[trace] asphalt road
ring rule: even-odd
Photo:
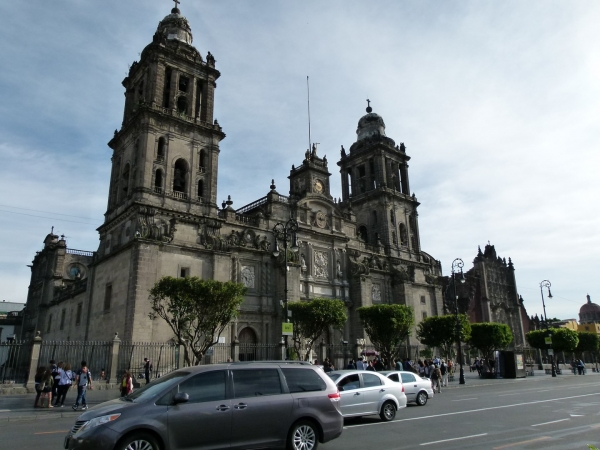
[[[587,443],[600,447],[600,375],[585,376],[535,377],[522,380],[492,380],[460,386],[455,385],[432,398],[425,407],[410,406],[398,412],[396,421],[382,423],[378,417],[367,417],[356,420],[348,420],[341,438],[321,446],[321,450],[382,450],[416,449],[435,446],[446,449],[587,449]],[[44,411],[35,415],[22,415],[10,420],[0,421],[0,450],[28,448],[60,449],[65,435],[76,419],[78,414],[65,408]],[[30,406],[16,397],[0,399],[0,418],[3,410],[13,402],[12,413],[18,413],[17,406],[22,405],[23,411]],[[114,395],[111,391],[103,394],[98,392],[91,404]]]

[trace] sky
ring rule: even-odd
[[[387,136],[407,146],[411,188],[420,202],[419,219],[422,249],[441,261],[446,276],[455,258],[462,258],[469,269],[479,247],[491,242],[500,256],[513,259],[518,287],[530,315],[542,313],[539,282],[551,280],[553,298],[545,300],[548,317],[576,318],[587,293],[600,304],[600,211],[600,179],[597,175],[600,145],[600,1],[385,1],[181,0],[180,8],[191,24],[195,46],[204,58],[210,50],[221,73],[215,95],[215,115],[227,136],[220,144],[218,201],[231,195],[235,209],[266,195],[272,178],[280,193],[287,193],[290,167],[301,163],[308,144],[306,76],[310,79],[311,136],[330,161],[332,196],[341,197],[341,179],[336,164],[341,144],[347,149],[356,139],[356,127],[369,98],[374,111],[384,118]],[[104,0],[100,3],[81,0],[1,2],[0,55],[0,190],[0,300],[25,302],[32,260],[53,225],[56,233],[65,235],[70,248],[94,251],[98,245],[97,227],[101,225],[107,202],[111,152],[106,144],[121,125],[124,102],[123,78],[174,4],[166,0]]]

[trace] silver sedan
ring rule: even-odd
[[[423,378],[416,374],[406,371],[383,371],[379,373],[385,376],[389,379],[395,382],[399,382],[403,385],[406,396],[409,403],[413,402],[420,406],[424,406],[427,402],[428,398],[432,398],[434,394],[431,381],[429,378]]]
[[[390,421],[394,419],[398,409],[406,407],[407,399],[402,384],[395,383],[379,373],[370,371],[358,370],[341,370],[327,373],[335,382],[340,393],[340,404],[342,415],[346,417],[357,417],[378,414],[383,421]]]

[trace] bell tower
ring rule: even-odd
[[[382,117],[372,111],[369,100],[366,110],[367,114],[360,119],[356,130],[357,139],[347,152],[342,146],[339,164],[342,181],[342,200],[344,208],[351,208],[356,215],[358,235],[365,243],[373,246],[384,247],[390,250],[390,254],[398,256],[403,252],[418,254],[420,250],[417,208],[419,204],[414,194],[411,195],[408,174],[408,162],[410,158],[406,153],[404,142],[397,146],[394,141],[385,135],[385,125]]]
[[[204,216],[215,216],[218,208],[216,202],[219,142],[226,136],[213,116],[216,81],[221,74],[215,67],[215,59],[209,51],[204,58],[192,44],[193,37],[188,21],[176,6],[159,24],[151,43],[142,51],[140,59],[131,65],[127,76],[122,83],[125,89],[125,102],[122,126],[107,145],[113,150],[111,179],[105,225],[130,209],[134,204]]]

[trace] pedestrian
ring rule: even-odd
[[[372,361],[368,361],[368,364],[365,370],[370,371],[375,371],[375,369]]]
[[[58,364],[52,363],[55,360],[51,360],[51,372],[53,379],[53,384],[52,397],[55,402],[58,397],[58,392],[60,377],[60,369],[61,371],[64,364],[62,360]]]
[[[577,362],[577,370],[579,375],[584,375],[584,371],[585,367],[583,362],[580,358]]]
[[[63,368],[59,370],[60,375],[58,392],[58,396],[55,403],[55,406],[60,407],[64,407],[64,403],[66,398],[67,393],[71,386],[74,379],[74,376],[71,370],[71,366],[69,363],[65,363]]]
[[[446,364],[444,360],[442,358],[441,364],[439,368],[441,375],[441,383],[443,387],[447,387],[448,385],[448,369]]]
[[[375,363],[374,366],[375,371],[382,371],[385,369],[381,359],[379,358],[377,358]]]
[[[150,383],[150,373],[152,370],[152,364],[151,362],[148,358],[144,358],[144,372],[146,383],[146,384]]]
[[[133,392],[133,382],[131,374],[128,370],[125,370],[124,374],[121,381],[121,397],[125,397]]]
[[[313,365],[318,365],[318,359],[314,359]]]
[[[403,366],[401,360],[399,359],[395,361],[395,370],[399,371],[403,370]]]
[[[44,408],[44,400],[47,400],[46,408],[53,408],[52,401],[52,397],[54,381],[54,377],[52,375],[52,368],[47,368],[42,376],[41,386],[40,407]]]
[[[481,376],[481,362],[478,357],[475,360],[475,364],[476,370],[479,376]]]
[[[354,359],[350,359],[350,360],[346,368],[348,370],[356,370],[356,366],[354,362]]]
[[[81,367],[76,373],[76,377],[75,381],[77,388],[77,398],[75,403],[72,407],[73,410],[77,410],[81,401],[82,410],[87,410],[86,391],[89,385],[89,390],[93,390],[92,383],[92,378],[85,361],[81,361]]]
[[[418,363],[418,370],[419,376],[424,377],[425,377],[425,369],[423,361],[419,359],[417,365]]]
[[[432,372],[431,373],[431,378],[434,385],[434,389],[437,389],[437,393],[441,393],[441,381],[442,375],[440,370],[438,366],[434,364]]]
[[[359,357],[357,362],[356,365],[357,370],[365,370],[366,367],[364,361],[364,357],[360,356],[362,357]]]
[[[425,360],[424,363],[424,369],[425,377],[430,378],[431,376],[431,372],[430,367],[429,360]]]
[[[34,387],[36,392],[36,396],[34,404],[34,408],[40,407],[39,402],[42,393],[43,387],[42,383],[44,374],[45,374],[46,368],[42,366],[40,366],[37,370],[34,379]]]

